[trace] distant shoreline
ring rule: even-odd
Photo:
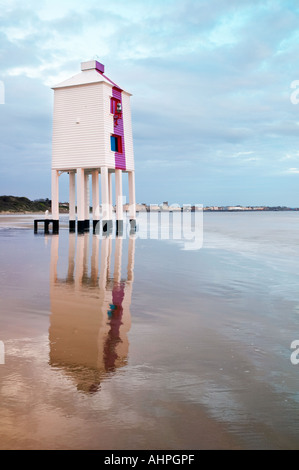
[[[299,208],[284,206],[266,206],[262,205],[256,206],[227,205],[223,206],[215,205],[204,206],[201,204],[169,204],[167,200],[159,204],[155,203],[156,204],[136,203],[136,212],[167,212],[172,213],[185,211],[186,212],[195,212],[199,211],[208,212],[251,212],[288,211],[299,211]],[[50,215],[51,211],[51,199],[39,199],[32,201],[25,197],[7,196],[0,196],[0,214],[7,215],[45,214],[46,210]],[[64,214],[69,214],[69,202],[59,202],[59,213]],[[129,204],[124,204],[123,207],[125,213],[130,210]],[[112,207],[115,211],[115,206]],[[90,206],[90,213],[92,209]]]
[[[285,212],[289,211],[290,212],[299,211],[299,208],[276,208],[267,207],[263,208],[250,208],[230,209],[215,209],[203,208],[204,213],[205,212]]]
[[[274,208],[254,209],[216,209],[204,208],[202,209],[194,209],[196,210],[188,209],[185,211],[190,212],[195,212],[222,213],[242,213],[255,212],[253,213],[260,212],[298,212],[299,208],[284,208],[278,209]],[[41,216],[45,216],[45,212],[39,211],[40,212],[26,211],[0,211],[0,216],[19,216],[24,215]],[[183,212],[183,209],[179,210],[155,209],[150,210],[150,208],[147,210],[136,210],[137,213],[141,212],[145,212],[174,213]],[[58,213],[61,215],[68,215],[68,211],[63,211]],[[47,218],[52,218],[51,211]]]
[[[45,215],[45,213],[43,212],[34,212],[30,211],[26,212],[22,211],[0,211],[0,215]]]

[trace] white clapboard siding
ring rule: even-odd
[[[61,170],[70,170],[80,168],[91,169],[105,167],[115,170],[115,152],[111,151],[110,137],[114,132],[114,118],[110,111],[110,102],[112,95],[113,84],[107,79],[95,71],[87,70],[54,87],[53,139],[52,144],[52,169]],[[131,95],[127,91],[122,91],[122,101],[124,136],[126,163],[126,171],[134,171],[134,157],[130,99]]]
[[[108,166],[110,168],[115,168],[115,153],[111,151],[111,147],[110,138],[114,131],[114,119],[113,114],[110,113],[110,102],[112,95],[112,87],[103,83],[102,89],[104,108],[105,112],[104,127],[103,132],[104,130],[103,140],[104,138],[105,156],[105,166]]]
[[[112,87],[108,84],[103,82],[92,84],[59,88],[55,89],[54,98],[54,102],[52,160],[52,169],[97,168],[110,165],[110,142],[108,142],[107,135],[113,132],[113,118],[108,111],[110,105],[109,98]]]
[[[130,97],[131,95],[125,92],[122,92],[123,115],[124,135],[125,143],[126,165],[126,170],[130,171],[134,170],[134,159],[133,138],[132,129],[131,114]]]

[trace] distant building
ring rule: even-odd
[[[136,211],[141,212],[146,212],[147,210],[147,205],[143,203],[144,204],[136,204]]]
[[[164,211],[169,211],[168,201],[164,202],[163,202],[161,206],[161,210]]]
[[[150,204],[149,209],[151,211],[160,211],[160,206],[157,204]]]

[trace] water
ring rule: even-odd
[[[291,363],[291,342],[299,337],[299,282],[298,265],[299,215],[294,212],[270,213],[204,213],[203,248],[188,250],[180,241],[132,237],[100,239],[90,233],[79,237],[69,233],[64,218],[59,236],[33,235],[33,217],[0,217],[0,291],[1,311],[0,336],[5,352],[5,363],[0,365],[0,449],[169,449],[299,449],[299,366]]]

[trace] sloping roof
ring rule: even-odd
[[[52,87],[54,89],[66,87],[75,86],[93,83],[101,82],[105,82],[112,86],[116,86],[110,80],[96,70],[95,69],[93,70],[87,70],[75,75],[68,79]]]
[[[122,90],[119,86],[107,77],[104,73],[104,66],[96,61],[90,61],[81,64],[81,73],[77,74],[66,80],[52,87],[52,89],[62,88],[66,87],[77,86],[87,84],[105,82],[113,87],[115,86]]]

